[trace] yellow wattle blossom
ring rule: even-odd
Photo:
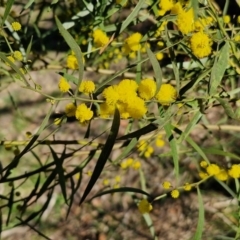
[[[148,146],[145,152],[144,151],[144,156],[145,158],[149,158],[152,154],[154,151],[153,147],[152,146]]]
[[[157,101],[158,100],[160,104],[165,105],[167,106],[176,101],[177,96],[177,92],[175,88],[170,84],[162,84],[159,91],[156,96]]]
[[[58,84],[59,90],[62,92],[68,92],[71,87],[67,80],[63,77],[61,77]]]
[[[187,183],[185,183],[184,186],[184,190],[186,191],[190,191],[192,188],[191,184]]]
[[[152,79],[143,79],[140,83],[138,87],[138,92],[140,97],[145,100],[149,100],[153,98],[156,92],[156,82]]]
[[[99,114],[101,118],[108,118],[112,115],[114,114],[115,109],[115,105],[112,105],[106,103],[106,102],[101,104],[100,105]]]
[[[87,171],[87,174],[90,178],[92,175],[92,171],[88,170],[90,171]]]
[[[146,200],[148,199],[142,199],[138,205],[138,208],[141,213],[142,214],[149,213],[153,208],[151,204]]]
[[[164,42],[160,41],[158,41],[157,44],[160,48],[164,46],[165,45]]]
[[[134,118],[135,119],[139,119],[143,117],[146,113],[147,112],[147,108],[146,108],[144,100],[142,100],[142,99],[138,97],[134,97],[131,101],[127,103],[126,111],[129,113],[130,117]]]
[[[173,0],[161,0],[159,4],[160,12],[159,10],[159,15],[162,16],[168,11],[169,11],[173,8],[174,4]]]
[[[213,20],[211,17],[207,17],[205,18],[200,18],[196,21],[194,22],[195,30],[196,31],[202,31],[208,26],[212,24]]]
[[[155,37],[159,37],[161,35],[162,31],[164,31],[166,24],[167,26],[167,21],[163,21],[156,31],[154,35]]]
[[[124,42],[125,42],[124,47],[126,48],[126,52],[127,54],[131,51],[135,52],[136,51],[140,50],[141,49],[141,45],[140,42],[142,38],[142,34],[141,34],[137,32],[133,34],[127,38],[126,38]]]
[[[105,186],[109,186],[110,184],[109,179],[104,179],[103,182],[104,187]]]
[[[103,92],[102,93],[103,97],[106,99],[106,103],[109,105],[115,105],[119,99],[119,95],[117,91],[117,86],[110,86],[106,88],[105,88]]]
[[[90,120],[93,116],[93,111],[89,108],[87,107],[85,103],[83,103],[79,105],[78,106],[76,110],[75,116],[79,121],[80,123],[84,123]]]
[[[178,198],[180,194],[179,190],[175,189],[171,191],[171,194],[172,198],[176,199],[177,198]]]
[[[137,160],[133,162],[131,166],[134,170],[137,170],[141,168],[141,162],[138,160]]]
[[[224,15],[226,16],[223,16],[223,22],[226,24],[230,23],[231,19],[232,18],[228,15]]]
[[[11,56],[7,56],[7,59],[11,61],[13,64],[15,61],[15,59]],[[7,61],[6,64],[7,66],[11,66],[10,65]]]
[[[159,59],[159,61],[162,60],[164,58],[164,54],[161,52],[156,53],[155,55],[158,61]]]
[[[171,188],[172,186],[170,182],[168,181],[164,181],[162,184],[163,188],[166,189],[166,190]]]
[[[78,69],[78,64],[77,59],[75,55],[71,54],[72,55],[68,55],[67,60],[67,68],[75,70]]]
[[[76,108],[77,109],[75,104],[73,103],[68,103],[65,107],[65,113],[67,117],[74,117],[76,112]]]
[[[207,161],[204,160],[200,162],[200,165],[202,168],[206,168],[208,165]]]
[[[116,175],[114,179],[116,183],[120,183],[121,179],[121,176],[117,175],[117,177]]]
[[[182,11],[178,14],[176,23],[179,29],[183,34],[187,34],[193,31],[194,31],[194,16],[193,9],[191,8],[187,11]]]
[[[205,57],[211,54],[212,49],[211,48],[212,42],[208,35],[200,31],[201,32],[194,33],[191,38],[190,41],[190,46],[193,53],[196,57],[201,58]]]
[[[135,59],[137,56],[136,52],[130,52],[128,56],[130,59]]]
[[[240,42],[240,35],[235,35],[233,39],[234,41],[239,42]]]
[[[162,135],[159,135],[156,137],[155,144],[157,147],[163,147],[165,145],[165,141],[162,139]]]
[[[146,140],[140,140],[137,145],[137,148],[139,152],[141,152],[146,151],[146,150],[148,146],[148,144]]]
[[[229,170],[228,171],[229,176],[235,179],[238,178],[240,178],[240,165],[238,164],[233,164]]]
[[[18,22],[13,22],[11,25],[14,31],[17,31],[21,30],[21,24]]]
[[[220,172],[216,175],[215,176],[218,180],[223,181],[227,181],[229,177],[227,171],[224,169],[220,169]]]
[[[237,23],[240,24],[240,16],[238,16],[237,19]]]
[[[199,172],[199,176],[201,179],[205,179],[209,177],[209,175],[205,172],[201,172],[203,171]]]
[[[212,175],[216,175],[220,173],[220,167],[216,164],[212,164],[208,165],[206,169],[207,173],[211,176]]]
[[[21,61],[23,60],[23,57],[21,52],[19,51],[14,51],[13,54],[13,56],[16,60]]]
[[[117,85],[116,90],[117,91],[119,98],[119,102],[127,104],[132,104],[135,99],[136,99],[137,95],[137,91],[138,85],[135,80],[125,79],[124,79]]]
[[[176,15],[180,14],[183,10],[182,6],[180,2],[176,2],[178,3],[175,3],[171,9],[171,14],[175,14]]]
[[[131,158],[127,158],[129,159],[126,159],[120,164],[122,169],[126,169],[130,167],[131,167],[134,162],[135,161]]]
[[[98,47],[102,47],[108,44],[109,40],[109,37],[100,29],[95,29],[93,32],[93,38],[94,44]]]
[[[84,80],[86,81],[82,81],[79,88],[79,91],[87,94],[93,93],[95,90],[95,85],[93,81],[89,80]]]

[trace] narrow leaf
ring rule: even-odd
[[[137,17],[138,14],[140,10],[145,2],[145,0],[140,0],[129,16],[128,16],[122,24],[120,29],[119,33],[122,33],[134,19],[136,17]]]
[[[157,129],[158,128],[155,124],[151,123],[150,124],[140,129],[128,134],[121,137],[117,138],[117,140],[123,140],[135,138],[139,138],[143,135],[147,134]]]
[[[190,121],[189,123],[183,132],[178,141],[180,143],[182,143],[190,133],[191,131],[195,126],[198,122],[202,116],[201,112],[198,110]]]
[[[10,193],[10,195],[8,203],[8,207],[9,209],[6,222],[6,226],[8,226],[10,219],[12,211],[13,204],[14,200],[14,187],[13,185]]]
[[[196,151],[203,159],[209,163],[210,162],[204,152],[199,145],[198,145],[188,136],[186,139],[186,140]]]
[[[77,59],[79,69],[77,70],[79,70],[78,85],[77,83],[78,87],[76,89],[75,96],[77,95],[79,86],[80,86],[81,82],[83,78],[84,65],[83,60],[83,55],[80,48],[74,39],[70,34],[63,26],[57,17],[57,15],[55,18],[57,26],[61,34],[66,42],[75,54],[75,55]]]
[[[221,98],[217,97],[216,98],[222,106],[224,109],[226,114],[231,118],[235,119],[236,117],[236,115],[233,110],[231,106],[228,101],[225,100]]]
[[[155,76],[157,86],[156,93],[158,92],[162,83],[162,71],[160,67],[160,65],[156,57],[153,52],[152,52],[150,48],[147,48],[147,52],[148,56],[153,68]]]
[[[118,162],[120,160],[125,158],[129,153],[136,145],[138,142],[137,138],[135,138],[131,139],[131,140],[127,146],[128,147],[125,147],[123,151],[121,153],[114,161],[114,163]]]
[[[98,197],[108,194],[110,194],[118,192],[125,192],[123,193],[127,192],[138,193],[145,195],[149,197],[150,197],[152,196],[148,193],[140,189],[129,187],[120,187],[122,188],[117,188],[104,191],[97,194],[93,196],[90,200],[90,201],[95,198]]]
[[[64,149],[61,157],[59,158],[50,145],[49,146],[49,147],[51,151],[56,167],[56,171],[58,175],[58,178],[61,189],[65,202],[66,204],[67,202],[67,197],[66,188],[64,172],[63,167],[63,162],[65,158],[64,157],[66,148]]]
[[[85,190],[81,199],[80,204],[83,202],[90,192],[100,175],[111,152],[116,140],[120,124],[120,114],[118,109],[116,107],[112,126],[110,132],[110,133],[104,146],[102,150],[90,180]]]
[[[194,20],[197,21],[198,17],[199,7],[198,3],[199,4],[197,0],[191,0],[191,5],[193,9],[194,15]]]
[[[229,44],[227,41],[224,46],[221,48],[220,53],[218,58],[214,63],[211,74],[210,83],[210,88],[209,93],[210,95],[214,95],[217,91],[218,86],[219,86],[224,75],[226,69],[228,65],[229,53]]]
[[[194,235],[193,239],[196,240],[202,239],[202,234],[204,230],[204,206],[202,197],[199,187],[197,187],[198,197],[199,208],[197,209],[199,209],[198,222],[196,231]]]
[[[1,24],[3,28],[3,25],[9,14],[12,6],[14,2],[14,0],[8,0],[6,3],[6,5],[3,17],[2,19],[2,23]]]
[[[167,123],[164,127],[166,134],[167,138],[168,138],[171,149],[173,159],[174,167],[176,178],[177,180],[179,176],[179,156],[178,152],[176,139],[174,137],[172,131],[172,127],[170,123]]]

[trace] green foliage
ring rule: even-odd
[[[150,1],[98,1],[94,3],[86,1],[39,1],[29,0],[24,6],[15,1],[5,1],[1,15],[0,43],[1,111],[1,116],[4,120],[1,127],[0,191],[0,233],[17,226],[27,226],[43,238],[50,239],[41,224],[45,223],[52,206],[57,215],[56,222],[60,219],[71,218],[80,206],[82,212],[92,213],[94,233],[101,231],[101,225],[105,220],[104,215],[110,216],[107,223],[109,231],[106,238],[117,239],[137,239],[141,236],[151,239],[158,239],[162,223],[168,223],[167,213],[160,219],[162,211],[179,204],[178,197],[184,202],[199,202],[194,206],[198,210],[187,239],[214,239],[222,234],[221,239],[239,239],[239,182],[240,176],[239,153],[239,110],[240,36],[240,18],[233,10],[235,1],[226,1],[225,6],[209,1],[174,1],[170,0]],[[227,204],[228,210],[216,217],[219,222],[224,214],[224,227],[215,225],[208,217],[209,208],[204,204],[212,199],[215,204],[222,195],[236,205]],[[116,223],[118,212],[130,212],[130,218],[137,230],[122,218]],[[92,238],[87,236],[75,236],[79,239]],[[209,232],[207,225],[211,225],[214,231]],[[193,195],[198,201],[191,200]]]

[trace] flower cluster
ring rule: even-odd
[[[106,100],[106,102],[100,105],[100,116],[103,117],[107,117],[113,114],[116,106],[117,106],[120,112],[121,116],[121,117],[126,119],[130,117],[135,118],[133,119],[138,119],[142,118],[147,111],[144,100],[137,96],[137,91],[138,85],[135,80],[124,79],[117,85],[112,86],[105,88],[102,94],[103,96]]]
[[[154,151],[153,147],[149,145],[147,141],[144,140],[140,140],[137,145],[137,148],[140,153],[143,153],[144,157],[148,158],[152,155]]]
[[[175,23],[181,33],[186,35],[191,33],[192,35],[190,39],[190,46],[193,53],[196,57],[201,58],[205,57],[211,54],[212,50],[211,48],[212,42],[208,35],[204,31],[213,23],[213,19],[211,17],[207,16],[203,18],[199,18],[195,22],[194,17],[193,7],[185,7],[184,1],[162,0],[159,5],[160,8],[159,15],[164,15],[166,12],[171,11],[171,13],[177,15],[177,19]],[[230,20],[227,16],[223,18],[226,23]]]
[[[123,47],[123,51],[127,54],[128,54],[132,51],[133,52],[135,52],[141,49],[141,45],[140,42],[143,36],[139,33],[137,32],[133,34],[127,38],[125,40]]]
[[[113,85],[108,87],[103,90],[102,94],[105,100],[105,102],[100,105],[100,110],[99,115],[103,118],[107,118],[113,114],[116,106],[118,108],[121,114],[121,118],[126,119],[130,117],[135,119],[139,119],[143,117],[147,112],[147,108],[144,100],[150,100],[155,96],[159,103],[163,105],[168,105],[176,101],[177,95],[177,91],[172,85],[168,84],[162,84],[158,93],[156,95],[156,84],[154,80],[150,79],[145,79],[141,81],[139,85],[133,80],[128,79],[124,79],[117,85]]]
[[[95,29],[93,32],[93,38],[94,44],[98,47],[102,47],[108,44],[109,40],[109,37],[100,29]]]
[[[233,164],[230,169],[226,169],[215,164],[211,163],[209,165],[206,161],[202,161],[201,160],[200,165],[203,169],[204,170],[199,173],[200,178],[204,179],[212,176],[216,177],[218,180],[222,181],[226,181],[230,178],[232,178],[237,179],[235,178],[240,178],[240,165],[238,164]]]
[[[127,158],[129,159],[124,159],[126,160],[122,161],[121,166],[121,168],[125,170],[129,168],[134,168],[132,169],[137,170],[141,168],[141,162],[139,160],[135,160],[132,158]]]

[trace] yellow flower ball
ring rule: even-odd
[[[141,49],[141,45],[140,42],[142,38],[142,35],[139,33],[137,32],[133,34],[126,39],[125,40],[125,47],[130,51],[137,51]]]
[[[87,80],[86,81],[82,81],[79,88],[79,91],[87,94],[93,93],[95,90],[95,85],[93,81]]]
[[[187,183],[185,183],[184,186],[184,190],[186,191],[190,191],[192,188],[191,184]]]
[[[151,204],[146,200],[148,199],[142,199],[138,205],[138,208],[141,213],[142,214],[149,213],[153,208]]]
[[[61,77],[59,81],[59,82],[58,86],[61,92],[68,92],[71,86],[70,85],[67,80],[63,77]]]
[[[231,19],[232,18],[228,15],[224,15],[226,16],[223,16],[223,22],[226,24],[230,23]]]
[[[107,45],[108,41],[109,43],[109,39],[106,34],[107,33],[105,33],[100,29],[95,29],[93,32],[93,40],[96,46],[98,47],[102,47],[106,45]]]
[[[165,105],[167,106],[176,101],[177,96],[177,92],[175,88],[172,85],[168,84],[162,84],[159,91],[156,96],[157,101],[158,100],[160,104]]]
[[[154,96],[156,92],[156,82],[152,79],[143,79],[140,83],[138,87],[139,96],[143,99],[145,100],[149,100],[154,97]]]
[[[23,57],[21,52],[19,51],[14,51],[13,54],[13,56],[16,60],[21,61],[23,60]]]
[[[76,112],[76,107],[74,103],[68,103],[65,108],[65,113],[67,117],[74,117]]]
[[[90,120],[93,116],[93,111],[89,108],[86,106],[87,105],[83,103],[79,105],[76,110],[75,116],[79,121],[80,123],[84,123]]]
[[[71,56],[70,54],[67,58],[67,68],[75,70],[78,69],[78,64],[76,56],[71,54]]]
[[[212,175],[216,175],[220,173],[220,167],[216,164],[212,164],[208,165],[206,169],[207,173],[211,176]]]
[[[196,32],[198,33],[194,33],[190,39],[190,46],[193,53],[196,57],[201,58],[205,57],[211,54],[212,48],[211,49],[212,42],[208,35],[202,32]]]
[[[182,11],[178,14],[177,18],[177,22],[176,22],[179,29],[183,34],[187,34],[193,31],[194,31],[194,16],[193,9],[191,8],[187,11]]]
[[[224,169],[220,169],[220,172],[216,175],[215,176],[218,180],[223,181],[227,181],[229,177],[227,171]]]
[[[18,22],[14,22],[11,24],[14,31],[18,31],[21,30],[21,24]]]
[[[232,166],[228,171],[229,176],[235,179],[238,178],[240,178],[240,165],[236,164],[233,164]]]
[[[175,199],[178,198],[180,194],[179,190],[175,189],[172,191],[171,192],[172,199],[173,198]]]
[[[171,184],[169,181],[164,181],[162,184],[163,188],[166,189],[170,189],[172,185]]]

